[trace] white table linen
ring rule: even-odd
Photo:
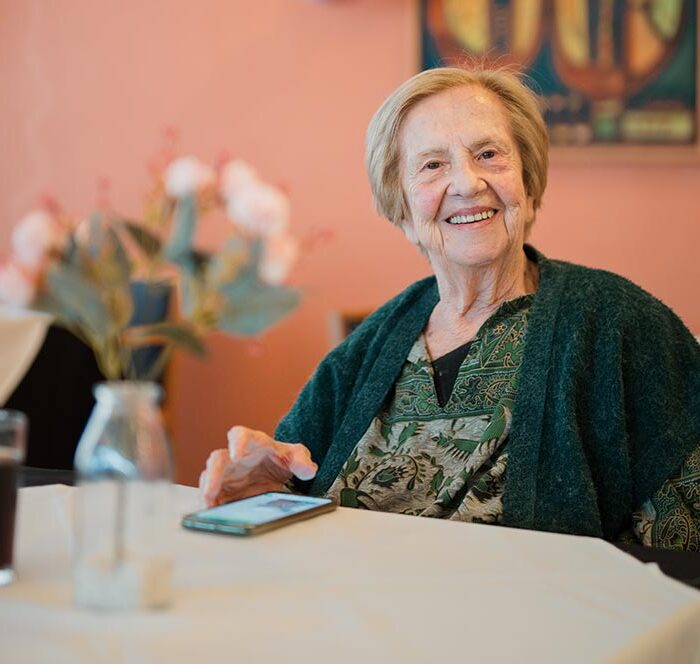
[[[0,405],[5,403],[26,373],[41,347],[52,318],[46,314],[0,306]]]
[[[186,531],[178,526],[179,516],[198,507],[196,489],[176,486],[173,496],[173,545],[176,558],[175,599],[171,609],[158,612],[90,612],[72,607],[70,575],[73,488],[55,485],[20,490],[17,554],[18,582],[0,590],[0,660],[4,662],[353,662],[602,662],[700,662],[700,593],[661,574],[656,566],[642,564],[600,540],[487,526],[344,509],[250,539]]]

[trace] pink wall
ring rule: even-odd
[[[213,334],[209,363],[178,356],[169,379],[167,410],[181,481],[194,481],[209,449],[224,443],[226,429],[235,422],[271,431],[329,345],[328,316],[332,310],[374,307],[428,270],[422,259],[400,235],[373,212],[362,164],[364,131],[373,110],[396,85],[417,69],[416,3],[411,0],[259,0],[205,0],[128,0],[110,3],[91,0],[0,0],[0,145],[0,248],[6,249],[10,226],[48,190],[68,208],[83,215],[94,202],[98,176],[110,177],[115,203],[135,215],[146,183],[145,164],[157,147],[164,126],[180,128],[183,150],[213,161],[223,148],[254,163],[266,178],[282,183],[291,194],[295,229],[301,235],[321,227],[333,229],[335,241],[304,257],[294,279],[307,290],[304,304],[295,316],[263,336],[261,345]],[[700,264],[697,247],[700,243],[700,165],[594,165],[584,163],[552,166],[548,191],[531,240],[547,254],[613,270],[628,276],[670,304],[694,331],[700,334]]]

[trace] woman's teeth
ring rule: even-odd
[[[455,224],[460,224],[471,223],[482,220],[490,218],[497,212],[492,209],[487,211],[481,212],[474,215],[456,215],[448,219],[448,223]]]

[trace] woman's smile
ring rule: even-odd
[[[498,211],[496,208],[481,208],[468,211],[460,211],[453,214],[444,219],[443,222],[456,227],[474,230],[482,228],[492,223],[496,218]]]

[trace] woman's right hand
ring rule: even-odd
[[[228,449],[216,449],[208,457],[205,469],[200,476],[199,487],[208,508],[264,492],[285,490],[284,484],[294,475],[302,480],[308,480],[314,477],[317,471],[317,466],[311,459],[310,451],[304,445],[283,443],[275,440],[263,432],[235,425],[228,433]]]

